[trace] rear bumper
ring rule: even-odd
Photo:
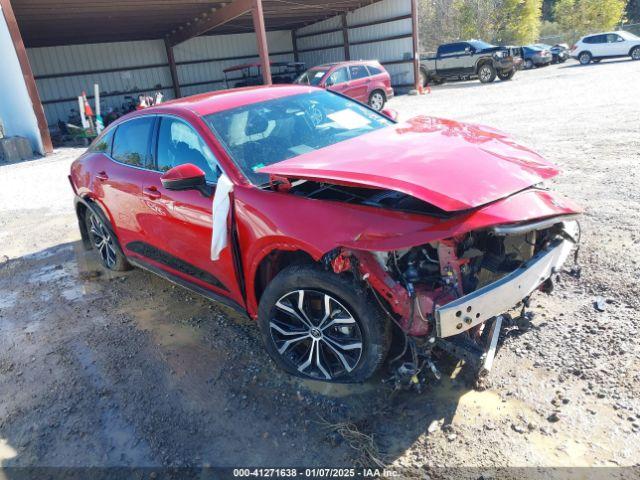
[[[578,230],[577,221],[563,223],[567,238],[557,240],[545,250],[540,252],[519,268],[499,280],[436,309],[436,331],[438,337],[449,337],[468,330],[511,309],[527,297],[554,273],[558,271],[564,263],[575,244],[571,239],[576,239]]]
[[[395,94],[393,88],[390,88],[386,89],[386,94],[387,100],[391,99],[393,98]]]

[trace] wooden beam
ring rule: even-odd
[[[168,34],[167,38],[170,46],[174,46],[185,41],[205,33],[221,25],[223,25],[235,19],[252,10],[254,4],[254,0],[233,0],[232,2],[218,9],[212,8],[210,13],[205,13],[185,25],[178,27]]]
[[[272,85],[272,80],[270,66],[270,62],[263,11],[262,4],[262,0],[253,0],[252,11],[253,22],[257,40],[257,46],[262,68],[263,83],[266,85]]]
[[[24,80],[31,102],[36,119],[45,154],[49,154],[53,152],[53,148],[49,131],[48,126],[31,67],[28,58],[23,40],[11,5],[10,0],[0,0],[0,6],[4,15],[8,28],[19,62]],[[7,95],[11,92],[5,92]]]
[[[418,13],[418,9],[417,0],[411,0],[412,31],[413,49],[413,57],[414,79],[414,86],[417,91],[419,91],[421,87],[420,82],[420,59],[419,54]]]
[[[347,20],[347,13],[341,14],[342,30],[344,49],[344,60],[349,62],[350,58],[349,30]]]
[[[167,38],[165,38],[166,53],[171,75],[174,94],[174,98],[180,98],[181,94],[178,74],[174,56],[173,48],[170,44]]]

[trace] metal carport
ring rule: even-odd
[[[348,59],[378,59],[390,70],[395,88],[418,86],[417,33],[417,0],[182,0],[0,0],[7,23],[12,29],[14,43],[21,65],[26,84],[38,87],[28,88],[39,125],[53,124],[78,103],[74,100],[82,90],[91,91],[92,83],[100,83],[104,91],[102,98],[106,104],[117,105],[125,96],[161,89],[168,99],[223,87],[222,68],[254,58],[261,63],[265,84],[271,83],[270,60],[301,60],[311,65]],[[47,128],[41,129],[44,145],[50,144]]]

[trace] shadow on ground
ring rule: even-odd
[[[196,296],[140,269],[118,274],[104,271],[92,255],[77,242],[60,245],[0,264],[0,464],[5,467],[18,466],[280,466],[375,465],[377,460],[391,462],[419,439],[429,437],[429,425],[449,425],[454,419],[461,397],[473,402],[494,402],[493,396],[469,391],[463,380],[446,380],[421,394],[395,393],[378,378],[363,385],[333,385],[295,379],[279,371],[266,356],[254,323],[221,305]],[[366,434],[355,439],[352,430]]]

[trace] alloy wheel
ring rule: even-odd
[[[98,251],[105,266],[111,269],[115,266],[117,260],[115,247],[113,238],[104,224],[93,212],[90,216],[90,232],[94,246]]]
[[[480,71],[480,79],[483,81],[488,81],[490,78],[492,73],[491,69],[487,66],[483,66]]]
[[[640,60],[640,48],[636,48],[632,51],[632,55],[631,55],[633,60]]]
[[[363,349],[363,335],[356,319],[341,302],[329,294],[319,291],[302,289],[289,292],[279,299],[272,310],[269,329],[278,353],[285,362],[302,374],[314,378],[326,380],[333,380],[353,371],[359,363]]]
[[[585,65],[591,62],[591,55],[588,54],[588,53],[584,53],[580,55],[579,60],[581,64]]]
[[[383,108],[384,104],[384,98],[382,94],[378,92],[377,92],[373,94],[372,94],[371,98],[370,105],[374,110],[379,111]]]

